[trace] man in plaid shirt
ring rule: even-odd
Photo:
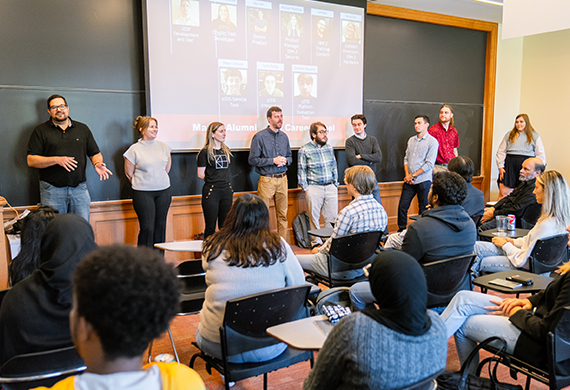
[[[345,180],[347,191],[354,199],[350,204],[339,212],[332,234],[327,240],[323,246],[319,248],[317,253],[310,255],[302,255],[296,256],[303,269],[308,272],[313,272],[324,276],[328,276],[328,259],[330,247],[333,239],[343,235],[368,231],[384,231],[388,220],[387,215],[383,207],[372,196],[373,187],[377,186],[375,174],[370,167],[360,165],[348,168],[345,172]],[[363,270],[352,270],[336,273],[332,276],[337,279],[355,279],[363,274]]]
[[[320,229],[319,219],[322,212],[326,228],[330,226],[334,221],[338,213],[338,175],[336,161],[333,149],[331,145],[327,144],[328,138],[328,131],[323,123],[319,122],[311,123],[310,130],[311,142],[304,145],[299,149],[298,156],[298,183],[305,193],[308,204],[311,229]],[[312,237],[312,248],[322,244],[321,239],[317,237]]]

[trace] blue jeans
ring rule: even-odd
[[[356,283],[350,287],[349,294],[351,301],[354,307],[359,310],[362,310],[373,305],[375,298],[371,291],[370,284],[369,282],[360,282]]]
[[[81,183],[76,187],[57,187],[44,181],[39,181],[40,195],[40,200],[42,205],[48,205],[53,207],[58,210],[60,214],[69,213],[77,214],[78,215],[89,221],[90,213],[90,204],[91,200],[86,183],[86,182]]]
[[[478,343],[492,336],[502,337],[507,343],[506,352],[512,354],[521,331],[509,321],[509,317],[494,315],[487,315],[488,310],[484,309],[485,306],[496,306],[490,300],[502,301],[500,297],[468,291],[459,291],[441,315],[447,329],[447,336],[455,335],[455,343],[459,359],[462,365],[472,350],[476,347]],[[476,369],[478,360],[472,364],[469,372],[474,374]]]
[[[431,185],[431,181],[428,180],[420,183],[411,185],[404,182],[398,208],[398,225],[399,231],[403,230],[407,228],[407,215],[409,207],[414,197],[417,194],[420,215],[425,211],[428,204],[428,196]]]
[[[372,194],[374,198],[375,199],[376,199],[379,204],[382,205],[381,197],[378,185],[378,183],[375,184]]]
[[[491,242],[477,241],[474,247],[474,253],[477,255],[474,263],[472,269],[476,277],[480,275],[481,271],[490,272],[490,273],[507,271],[518,269],[510,261],[507,256],[505,251]]]
[[[250,351],[244,352],[240,354],[228,356],[228,362],[237,364],[265,362],[273,359],[282,354],[286,350],[287,345],[283,343],[279,343],[270,346]],[[203,352],[218,359],[222,359],[222,355],[221,344],[209,340],[205,338],[197,330],[196,339],[196,343]]]

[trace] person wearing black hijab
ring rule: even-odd
[[[371,267],[369,279],[372,291],[380,308],[372,308],[357,312],[343,318],[332,330],[318,356],[317,362],[304,383],[304,390],[313,389],[389,389],[403,387],[417,382],[445,368],[447,353],[447,342],[445,325],[436,313],[426,309],[427,287],[425,278],[420,265],[412,256],[400,251],[383,251],[375,259]]]
[[[13,356],[28,353],[45,351],[72,346],[69,324],[69,315],[72,305],[71,279],[75,268],[86,255],[97,247],[92,228],[84,218],[73,214],[64,214],[56,217],[48,224],[42,238],[40,252],[40,266],[28,277],[17,284],[7,292],[0,309],[0,364],[3,364]]]

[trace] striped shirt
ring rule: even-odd
[[[388,219],[387,214],[382,206],[376,201],[372,195],[361,195],[353,200],[350,204],[340,211],[336,219],[334,228],[332,234],[327,240],[323,246],[319,249],[319,253],[328,255],[332,241],[336,237],[343,236],[349,234],[371,231],[384,231],[387,225]]]
[[[317,145],[313,140],[300,148],[298,154],[298,181],[299,185],[304,191],[308,190],[309,185],[322,185],[334,182],[338,187],[338,177],[337,166],[333,148],[329,143],[322,146]]]

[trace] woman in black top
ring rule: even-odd
[[[230,183],[229,174],[229,170],[232,155],[230,149],[225,145],[226,131],[224,124],[217,122],[212,122],[208,127],[206,137],[206,143],[197,156],[197,173],[198,177],[205,181],[202,191],[202,205],[205,222],[205,227],[204,238],[206,238],[214,233],[216,229],[216,220],[218,224],[218,228],[221,228],[232,205],[233,199],[233,190]]]

